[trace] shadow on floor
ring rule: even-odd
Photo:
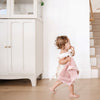
[[[27,79],[15,79],[13,80],[0,80],[0,86],[23,86],[23,85],[27,86],[31,86],[31,81]]]

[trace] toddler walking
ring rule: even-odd
[[[50,91],[54,93],[56,92],[55,89],[60,85],[63,83],[65,83],[69,86],[70,94],[71,97],[79,97],[78,95],[74,93],[74,83],[75,81],[78,77],[79,72],[76,65],[74,60],[73,57],[75,54],[74,48],[71,46],[70,41],[67,36],[58,36],[56,40],[56,45],[58,48],[59,50],[60,48],[60,54],[58,56],[59,62],[59,66],[58,66],[56,75],[57,79],[56,83],[50,88]]]

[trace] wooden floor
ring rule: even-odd
[[[56,80],[38,80],[38,83],[36,87],[32,87],[31,84],[32,83],[28,80],[18,80],[8,81],[10,80],[6,81],[0,80],[0,100],[77,100],[74,98],[70,98],[68,94],[69,94],[68,90],[68,86],[65,85],[67,84],[63,84],[56,89],[56,94],[52,94],[49,90],[49,87],[51,87],[55,81]],[[75,89],[76,93],[80,95],[80,98],[76,99],[79,100],[100,100],[100,79],[80,79],[80,80],[76,82],[76,84]]]

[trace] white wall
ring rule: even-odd
[[[43,21],[44,19],[44,72],[43,77],[45,78],[49,78],[56,72],[57,62],[57,55],[59,52],[59,51],[54,44],[55,42],[56,37],[59,35],[67,35],[70,39],[72,44],[75,48],[76,52],[75,59],[77,65],[80,71],[80,78],[89,78],[90,76],[90,53],[89,49],[90,44],[89,35],[89,1],[87,0],[45,0],[44,12],[43,17],[44,15]]]

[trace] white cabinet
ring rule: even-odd
[[[42,14],[41,11],[42,13],[41,0],[0,0],[0,18],[37,18],[41,19],[42,15]]]
[[[20,79],[27,78],[31,80],[33,86],[37,85],[36,84],[36,80],[38,76],[42,73],[43,63],[43,42],[42,23],[40,20],[30,19],[0,19],[0,79]]]
[[[42,18],[42,13],[41,0],[0,0],[0,79],[22,79],[27,78],[31,80],[32,84],[32,86],[35,86],[36,84],[36,80],[39,75],[42,74],[43,62],[43,41]]]

